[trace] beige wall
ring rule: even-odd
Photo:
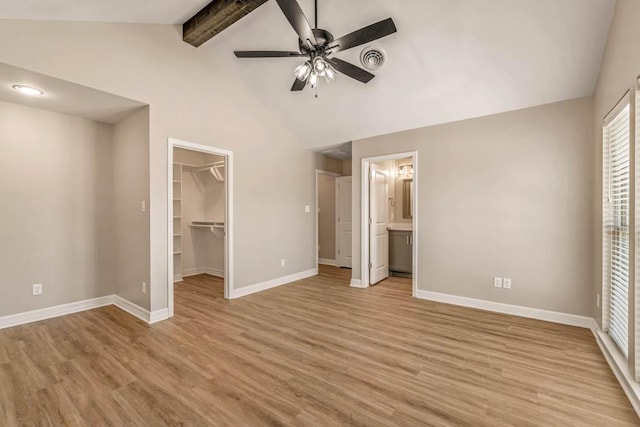
[[[0,270],[3,274],[0,289],[0,316],[12,314],[113,294],[114,268],[112,230],[112,131],[111,126],[76,117],[0,102],[0,192],[2,199],[0,206]],[[43,295],[33,297],[31,286],[37,283],[43,283]]]
[[[324,171],[338,174],[343,175],[343,162],[340,160],[326,156],[320,153],[315,153],[316,169]]]
[[[148,153],[149,139],[149,109],[146,107],[115,124],[113,131],[113,190],[114,200],[113,207],[116,286],[115,293],[128,300],[144,308],[149,308],[149,292],[142,294],[142,282],[149,284],[150,277],[149,264],[149,187],[147,177],[149,173]],[[142,212],[142,201],[146,202],[147,212]]]
[[[150,104],[149,189],[150,236],[141,229],[134,237],[150,246],[150,309],[155,310],[167,307],[167,233],[167,138],[171,137],[234,151],[235,167],[234,185],[235,207],[235,287],[239,288],[315,268],[315,216],[305,212],[304,206],[315,204],[314,154],[303,149],[268,106],[261,102],[205,48],[196,49],[183,42],[180,26],[3,20],[0,24],[0,61]],[[280,267],[280,259],[287,259],[286,267]],[[60,52],[64,52],[64,60],[60,60]]]
[[[318,234],[319,258],[327,260],[336,260],[336,177],[330,175],[318,174]]]
[[[591,302],[594,192],[593,183],[594,143],[590,124],[593,113],[593,99],[584,98],[529,109],[357,141],[353,142],[353,195],[359,195],[361,187],[361,158],[417,150],[419,171],[417,210],[420,228],[416,239],[419,249],[419,289],[581,315],[592,315]],[[354,196],[353,278],[360,278],[360,240],[361,214],[360,197]],[[509,291],[492,288],[494,275],[513,279],[513,289]]]
[[[348,160],[343,160],[342,163],[342,175],[345,176],[351,176],[352,174],[352,160],[350,159]]]

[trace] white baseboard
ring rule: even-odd
[[[117,295],[113,296],[114,305],[126,312],[149,324],[150,315],[150,311],[136,304]]]
[[[500,313],[535,319],[591,329],[593,325],[593,318],[589,317],[520,306],[458,296],[422,290],[417,290],[416,297],[422,299],[462,306]]]
[[[204,270],[204,274],[206,274],[221,278],[225,278],[225,273],[223,269],[219,269],[210,267],[206,267],[202,270]]]
[[[243,297],[252,294],[270,289],[303,279],[314,276],[318,274],[318,269],[314,268],[306,271],[274,279],[260,283],[237,289],[232,290],[231,293],[230,299],[234,299]]]
[[[615,343],[608,335],[600,330],[594,320],[594,327],[592,331],[595,337],[596,341],[609,365],[630,402],[637,415],[640,417],[640,384],[633,380],[629,372],[627,361],[616,347]]]
[[[169,313],[167,308],[162,309],[151,312],[117,295],[110,295],[102,297],[96,298],[50,307],[6,316],[0,317],[0,329],[8,328],[21,325],[80,312],[110,305],[114,305],[124,311],[149,324],[155,323],[169,318]]]
[[[204,272],[202,268],[193,268],[191,269],[186,269],[182,271],[181,277],[184,278],[202,274],[204,274]]]
[[[195,268],[182,271],[182,277],[189,277],[198,275],[203,274],[208,274],[217,277],[224,278],[224,270],[208,267],[204,267],[200,268]]]
[[[152,324],[169,319],[169,310],[168,308],[165,308],[161,309],[150,312],[148,323]]]
[[[350,287],[359,288],[363,288],[363,287],[361,279],[352,279],[351,278]]]
[[[318,264],[322,265],[335,266],[333,267],[337,266],[337,264],[336,260],[319,258],[318,260]]]
[[[113,304],[113,295],[101,297],[60,305],[36,310],[0,317],[0,329],[2,329],[43,320],[75,313],[83,311],[97,308]]]

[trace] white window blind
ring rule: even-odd
[[[605,319],[606,330],[626,357],[628,356],[629,249],[630,165],[630,107],[628,101],[623,101],[605,120],[603,131],[603,158],[604,162],[603,179],[604,184],[603,235],[604,292],[606,308]]]

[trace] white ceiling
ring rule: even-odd
[[[372,44],[385,48],[389,59],[370,84],[365,85],[343,76],[331,84],[320,84],[317,100],[308,88],[302,93],[289,93],[294,78],[292,72],[300,59],[241,60],[234,57],[233,50],[275,49],[292,50],[297,47],[296,37],[274,1],[268,2],[203,46],[245,80],[247,86],[270,108],[278,111],[294,134],[308,147],[322,147],[376,135],[481,116],[589,95],[594,92],[614,7],[615,0],[386,0],[319,0],[319,27],[327,29],[337,37],[379,20],[392,16],[399,32]],[[357,65],[361,47],[336,55]],[[313,9],[311,0],[301,0],[301,4],[311,22]]]
[[[104,92],[9,65],[0,62],[0,101],[9,102],[22,105],[86,118],[110,124],[116,123],[145,104]],[[44,92],[43,96],[26,96],[13,89],[12,85],[23,85],[35,88]]]
[[[169,24],[181,24],[191,17],[211,0],[12,0],[0,2],[0,18],[15,19],[114,22]]]
[[[300,59],[239,60],[231,53],[237,49],[297,49],[297,38],[273,0],[268,2],[201,47],[202,53],[213,55],[244,80],[248,88],[269,108],[278,112],[293,134],[308,147],[324,147],[366,137],[524,108],[593,94],[616,0],[319,0],[320,26],[332,32],[337,37],[384,18],[393,17],[399,32],[373,44],[386,50],[389,59],[371,83],[365,85],[342,76],[330,85],[320,84],[317,100],[310,89],[300,93],[289,93],[293,78],[292,71]],[[182,23],[210,0],[23,0],[2,3],[0,18],[54,19],[162,23]],[[336,55],[357,64],[361,47]],[[299,0],[312,22],[313,0]]]

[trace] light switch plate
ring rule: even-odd
[[[309,205],[305,205],[305,213],[310,213],[311,211],[311,207]]]
[[[497,288],[502,288],[503,285],[502,278],[496,277],[494,277],[494,287]]]

